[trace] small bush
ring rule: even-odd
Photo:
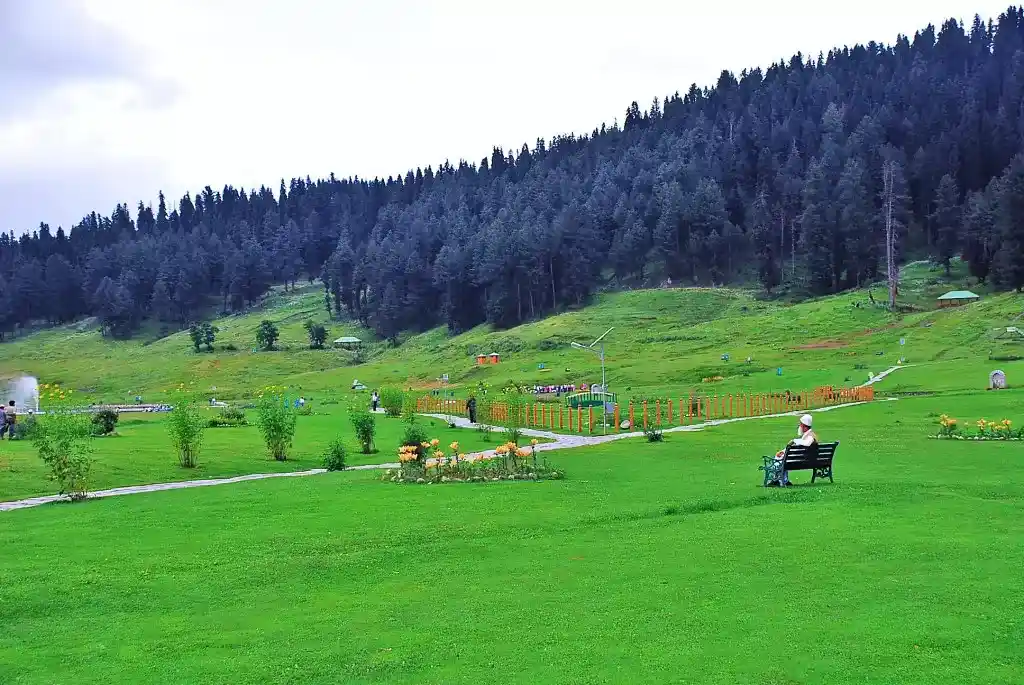
[[[363,409],[352,409],[350,412],[350,420],[355,430],[356,436],[362,448],[363,454],[371,454],[374,449],[375,423],[375,416],[370,412]]]
[[[10,430],[10,439],[15,440],[33,440],[39,425],[37,417],[33,415],[19,419]]]
[[[664,434],[662,428],[652,425],[648,425],[643,431],[646,440],[650,443],[656,443],[664,441]]]
[[[287,450],[292,444],[296,426],[297,414],[285,398],[266,396],[260,400],[257,409],[257,423],[271,457],[278,461],[287,461]]]
[[[324,466],[329,471],[340,471],[346,468],[347,451],[341,439],[336,437],[329,445],[324,454]]]
[[[402,439],[401,446],[406,446],[415,447],[421,458],[425,452],[425,448],[421,446],[429,441],[429,436],[425,428],[417,423],[409,423],[406,427]]]
[[[197,466],[202,445],[203,433],[206,425],[201,414],[201,410],[194,401],[186,399],[175,403],[168,420],[168,431],[177,454],[180,466],[184,468],[193,468]]]
[[[118,422],[119,416],[118,412],[110,409],[104,409],[92,415],[91,421],[93,429],[93,435],[98,436],[103,436],[112,434],[115,430]]]
[[[381,405],[388,417],[398,417],[402,415],[405,401],[405,393],[398,388],[390,387],[383,387],[380,392]]]
[[[228,407],[221,409],[218,415],[212,418],[208,422],[208,426],[212,428],[227,427],[240,427],[248,425],[247,417],[243,409],[235,407]]]
[[[48,410],[45,420],[38,422],[32,438],[40,457],[50,469],[49,478],[58,484],[60,494],[67,495],[73,501],[86,499],[88,492],[88,480],[93,462],[89,442],[92,430],[88,416],[57,410]]]
[[[308,403],[300,405],[297,409],[298,414],[302,416],[313,416],[313,408],[311,404],[307,402]]]
[[[228,343],[221,346],[221,350],[226,351],[238,351],[238,346],[233,343]]]

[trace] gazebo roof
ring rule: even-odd
[[[978,295],[966,290],[961,290],[959,291],[951,291],[938,298],[938,300],[950,300],[973,299],[979,299]]]

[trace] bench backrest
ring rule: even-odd
[[[810,469],[830,466],[839,443],[839,441],[831,443],[820,443],[807,447],[799,445],[790,445],[786,448],[784,459],[787,470],[793,470]]]

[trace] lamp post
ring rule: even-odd
[[[571,342],[571,347],[582,350],[589,351],[596,354],[600,359],[602,375],[602,393],[607,398],[607,386],[605,366],[605,356],[603,339],[615,328],[611,327],[603,334],[587,347],[575,342]],[[603,397],[602,399],[602,430],[603,434],[607,434],[607,407]],[[599,347],[595,348],[600,343]]]

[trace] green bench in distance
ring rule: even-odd
[[[787,445],[782,459],[777,459],[773,456],[763,456],[764,464],[758,468],[764,472],[764,486],[768,487],[772,483],[781,483],[782,473],[786,471],[812,470],[812,484],[819,478],[827,478],[834,483],[832,465],[835,452],[839,445],[839,441],[831,443],[822,443],[807,447],[799,445]]]

